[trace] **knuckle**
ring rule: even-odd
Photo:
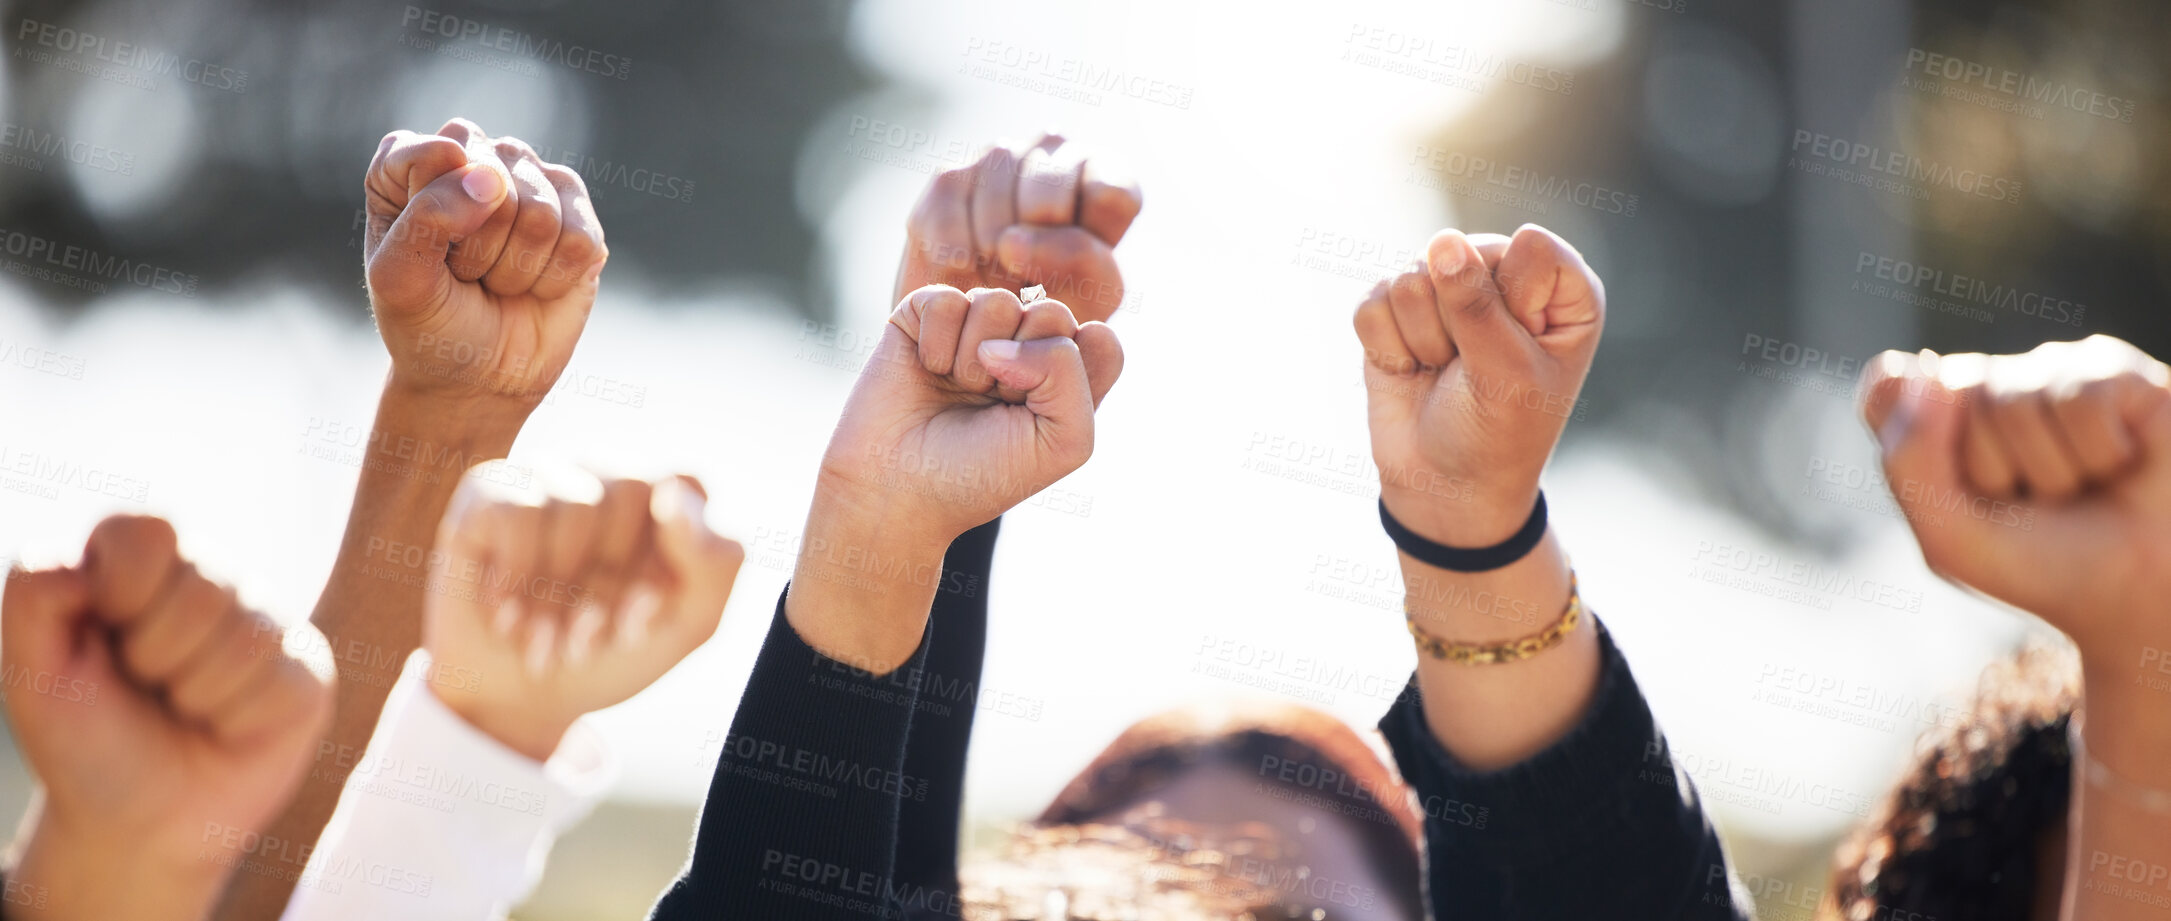
[[[1096,182],[1088,185],[1086,192],[1088,206],[1096,211],[1124,219],[1135,218],[1142,209],[1142,196],[1135,187]]]
[[[1071,274],[1092,265],[1098,248],[1105,245],[1081,231],[1039,235],[1031,257],[1039,266],[1027,266],[1028,270],[1036,268],[1043,272],[1058,274]]]
[[[2065,398],[2056,401],[2060,408],[2068,411],[2095,410],[2112,406],[2122,390],[2132,386],[2132,382],[2126,379],[2127,371],[2116,375],[2091,379],[2079,382]]]
[[[1985,409],[1994,421],[2002,427],[2024,424],[2033,407],[2032,392],[2001,388],[1989,388],[1985,394]]]
[[[971,305],[975,312],[985,312],[989,317],[1002,318],[1016,317],[1022,313],[1022,303],[1014,293],[1004,288],[983,288],[974,288],[969,295]]]
[[[555,214],[550,211],[531,207],[532,202],[523,202],[522,212],[510,232],[510,238],[525,249],[546,248],[561,238],[561,225]]]
[[[1424,274],[1412,271],[1399,274],[1393,278],[1387,289],[1387,293],[1390,301],[1398,299],[1429,305],[1434,293],[1429,278]]]
[[[115,562],[122,565],[140,565],[171,557],[177,549],[177,534],[170,523],[156,516],[114,515],[103,520],[93,530],[91,542],[100,548],[101,553],[113,553],[123,557]]]
[[[513,265],[504,265],[504,260],[498,266],[535,272],[539,268],[534,259],[556,251],[553,243],[560,243],[561,236],[558,223],[542,217],[531,217],[511,225],[510,242],[522,251],[518,258],[512,258]],[[585,261],[574,256],[568,261]]]
[[[223,621],[234,607],[234,597],[229,589],[201,573],[192,566],[174,592],[174,602],[177,609],[185,618],[196,620]]]
[[[584,232],[559,234],[555,256],[556,261],[568,264],[585,266],[601,258],[606,252],[601,241]]]
[[[973,171],[970,167],[947,169],[936,174],[931,182],[931,191],[954,193],[970,188],[973,181]]]
[[[1000,146],[989,146],[975,161],[970,169],[960,171],[966,173],[969,181],[972,177],[972,172],[976,170],[985,175],[1009,169],[1016,159],[1015,155],[1008,149]]]

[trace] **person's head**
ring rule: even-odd
[[[1170,710],[1134,724],[1101,752],[996,859],[966,868],[965,901],[985,912],[978,917],[1009,919],[1094,919],[1127,917],[1301,919],[1412,921],[1422,918],[1418,816],[1407,788],[1358,733],[1331,715],[1292,704]]]
[[[1841,921],[1929,921],[1933,919],[1988,919],[1992,921],[2031,921],[2056,918],[2064,865],[2064,823],[2071,786],[2071,756],[2065,731],[2079,691],[2078,657],[2068,647],[2034,643],[2015,656],[1985,670],[1972,709],[1925,732],[1904,777],[1875,814],[1839,849],[1831,883],[1832,905]]]

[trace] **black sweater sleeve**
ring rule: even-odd
[[[924,670],[916,682],[919,692],[907,742],[904,774],[928,780],[925,796],[905,796],[900,805],[895,870],[907,911],[945,903],[958,892],[957,866],[966,758],[978,703],[985,648],[989,575],[1000,522],[1000,517],[962,535],[948,548],[931,613]]]
[[[1557,743],[1522,763],[1494,772],[1476,772],[1458,763],[1433,737],[1414,687],[1391,707],[1380,726],[1408,783],[1417,791],[1424,816],[1428,917],[1524,919],[1652,918],[1747,921],[1750,909],[1736,897],[1724,852],[1688,776],[1677,767],[1626,662],[1604,627],[1592,618],[1601,645],[1602,677],[1593,703],[1579,724]]]
[[[723,745],[699,823],[690,862],[651,912],[656,921],[717,921],[721,919],[868,919],[894,899],[892,871],[901,799],[929,796],[928,780],[905,774],[904,761],[916,695],[911,679],[925,664],[927,641],[898,670],[879,677],[828,658],[808,647],[785,619],[782,597]]]

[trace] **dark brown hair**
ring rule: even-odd
[[[2047,837],[2064,822],[2071,788],[2071,756],[2065,731],[2078,694],[2078,659],[2069,647],[2034,641],[2014,657],[1985,669],[1971,711],[1926,731],[1918,742],[1916,755],[1892,794],[1838,851],[1831,884],[1832,908],[1843,921],[1901,919],[2028,921],[2043,885],[2061,886],[2060,879],[2038,879]]]
[[[1283,703],[1171,710],[1133,724],[1079,773],[1032,824],[1019,831],[999,857],[968,866],[963,894],[968,921],[1011,921],[1050,915],[1083,921],[1145,917],[1183,919],[1281,918],[1291,904],[1284,891],[1237,868],[1239,859],[1279,860],[1286,843],[1264,825],[1235,828],[1202,827],[1150,809],[1123,811],[1150,798],[1189,765],[1215,762],[1258,772],[1262,780],[1327,811],[1354,819],[1367,862],[1390,884],[1381,895],[1413,917],[1421,916],[1420,818],[1408,789],[1357,733],[1337,718],[1313,709]],[[1261,765],[1307,765],[1309,779],[1331,771],[1333,783],[1290,784]]]

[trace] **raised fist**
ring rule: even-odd
[[[1026,306],[1008,290],[979,288],[967,293],[943,285],[914,290],[894,311],[879,345],[854,387],[823,461],[823,481],[883,506],[885,519],[911,527],[938,546],[997,516],[1081,466],[1092,455],[1095,409],[1121,372],[1123,355],[1113,330],[1099,322],[1079,323],[1065,304],[1044,298]]]
[[[265,616],[240,606],[231,590],[208,580],[177,555],[175,533],[163,519],[114,516],[95,527],[79,567],[10,573],[0,614],[0,659],[5,662],[7,716],[45,792],[42,806],[20,865],[9,881],[47,889],[54,917],[197,918],[205,911],[231,867],[252,858],[253,837],[296,790],[332,710],[329,661],[305,662],[284,643],[285,631]],[[324,645],[311,628],[301,624],[293,647],[322,653]],[[119,875],[113,888],[98,881],[107,873]]]
[[[1864,372],[1863,416],[1879,442],[1889,487],[1912,528],[1931,570],[2042,617],[2074,638],[2085,656],[2098,649],[2115,649],[2121,658],[2145,636],[2163,631],[2162,602],[2171,584],[2171,370],[2124,341],[2099,335],[2081,341],[2047,343],[2020,355],[1881,353]]]
[[[504,479],[478,467],[465,478],[441,525],[425,607],[424,644],[435,666],[431,690],[452,710],[501,742],[538,760],[547,760],[569,727],[581,715],[620,703],[647,687],[713,635],[745,554],[739,544],[711,532],[705,520],[705,491],[691,476],[649,482],[625,479],[564,478],[546,494],[499,485]]]
[[[1396,518],[1426,538],[1458,546],[1491,546],[1518,531],[1533,509],[1545,465],[1574,407],[1600,338],[1605,300],[1602,283],[1571,246],[1541,226],[1525,225],[1511,238],[1443,230],[1429,243],[1425,264],[1377,286],[1355,313],[1354,324],[1364,349],[1371,443],[1382,480],[1382,499]]]
[[[566,366],[595,299],[600,272],[608,256],[604,236],[580,175],[569,167],[544,163],[526,143],[514,138],[490,138],[471,122],[454,118],[432,136],[397,130],[383,138],[365,176],[367,231],[365,246],[366,275],[379,330],[393,357],[393,381],[419,392],[510,398],[523,412],[541,401]]]
[[[1079,321],[1106,321],[1123,301],[1124,284],[1112,252],[1142,208],[1138,185],[1106,176],[1074,145],[1051,133],[1027,147],[992,146],[974,165],[936,174],[909,218],[907,243],[895,291],[897,300],[926,285],[943,284],[959,289],[1004,288],[1017,295],[1025,286],[1042,285],[1051,297],[1066,304]]]

